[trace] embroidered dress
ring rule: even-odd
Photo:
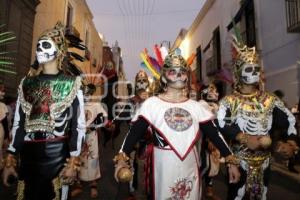
[[[98,118],[101,113],[103,117],[107,117],[107,114],[100,103],[96,102],[88,102],[86,103],[85,104],[85,109],[87,124],[86,123],[87,127],[86,139],[84,143],[81,155],[81,160],[83,163],[79,174],[79,178],[83,181],[91,181],[99,179],[101,176],[99,162],[99,156],[98,135],[97,128],[101,126],[103,122],[102,120],[97,120],[97,116]]]
[[[217,143],[223,155],[229,155],[231,153],[227,145],[214,128],[211,121],[213,117],[213,114],[196,101],[190,100],[178,103],[167,102],[157,97],[149,97],[142,105],[133,119],[133,125],[125,140],[121,150],[128,154],[131,152],[135,143],[144,136],[149,126],[152,128],[152,138],[153,142],[151,166],[151,191],[150,197],[155,200],[168,199],[192,200],[196,199],[200,199],[200,187],[199,160],[197,151],[195,145],[196,141],[200,138],[203,130],[204,134],[210,132],[209,136],[213,142]]]

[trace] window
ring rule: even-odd
[[[198,48],[197,46],[196,53],[196,69],[197,77],[197,81],[202,82],[202,59],[201,46],[199,46]]]
[[[91,58],[91,52],[89,50],[89,41],[90,37],[89,39],[89,33],[88,28],[85,33],[85,47],[86,45],[85,56],[87,60],[90,60]]]
[[[245,18],[246,36],[246,40],[247,46],[251,47],[256,46],[256,39],[255,22],[254,4],[253,0],[250,1],[250,3],[247,4],[245,10]]]
[[[256,46],[256,33],[255,22],[255,18],[254,1],[252,0],[243,0],[241,6],[241,7],[233,19],[236,25],[239,26],[243,40],[249,47]],[[231,22],[227,27],[228,31],[230,31],[233,27],[233,23]]]
[[[73,20],[73,8],[69,2],[68,4],[67,11],[66,26],[68,27],[72,26]]]
[[[85,45],[89,50],[89,32],[87,28],[85,35]]]
[[[218,27],[214,30],[212,39],[210,42],[209,46],[205,48],[206,50],[211,49],[212,53],[211,57],[209,57],[206,61],[206,75],[209,76],[215,75],[221,67],[221,49],[220,36],[220,32],[219,27]]]
[[[290,32],[300,32],[300,0],[286,0],[286,13],[287,27],[287,31]]]
[[[217,70],[221,69],[221,50],[220,35],[220,31],[218,26],[214,31],[213,34],[213,51],[214,63],[215,67]]]

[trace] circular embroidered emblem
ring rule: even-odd
[[[193,121],[190,113],[186,110],[181,108],[175,107],[171,108],[170,108],[165,112],[164,117],[165,120],[168,126],[172,129],[179,132],[187,130],[192,125]]]

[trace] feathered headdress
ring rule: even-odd
[[[60,22],[57,22],[54,28],[46,30],[40,35],[39,40],[42,39],[51,39],[55,44],[57,48],[58,69],[62,70],[66,73],[72,75],[78,76],[78,75],[82,74],[82,72],[78,66],[77,66],[72,62],[74,59],[84,63],[85,59],[85,58],[74,52],[70,52],[68,48],[75,48],[81,50],[86,50],[85,46],[81,44],[82,40],[76,36],[67,28]],[[35,61],[31,67],[36,70],[38,69],[39,65],[37,61]]]
[[[233,33],[232,38],[232,43],[231,41],[232,47],[233,68],[235,80],[235,89],[236,89],[240,86],[241,82],[240,78],[241,78],[242,67],[245,63],[252,64],[260,64],[259,61],[259,57],[255,46],[253,47],[248,47],[244,42],[242,39],[240,32],[233,20],[234,35]],[[261,78],[259,85],[260,85],[260,89],[263,89],[263,82]]]

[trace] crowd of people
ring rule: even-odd
[[[287,108],[278,92],[273,94],[265,91],[261,76],[262,68],[255,48],[246,46],[243,42],[233,38],[233,46],[237,52],[233,60],[233,68],[235,80],[232,93],[222,97],[213,81],[206,86],[202,85],[198,93],[199,99],[192,100],[189,95],[191,86],[189,79],[191,70],[178,50],[172,50],[165,58],[157,88],[150,92],[150,84],[147,74],[143,71],[138,72],[135,81],[135,96],[130,99],[132,109],[130,127],[118,154],[114,157],[116,182],[127,182],[131,192],[136,190],[136,179],[143,178],[146,184],[145,195],[148,199],[185,199],[198,200],[205,195],[207,199],[221,199],[213,191],[213,179],[218,173],[222,162],[227,167],[228,179],[228,200],[240,199],[263,200],[267,198],[272,153],[276,153],[289,161],[289,170],[293,167],[298,151],[298,141],[296,120],[299,116],[299,105],[291,111]],[[64,27],[58,23],[54,28],[46,31],[40,37],[37,45],[36,54],[39,69],[37,74],[30,74],[21,80],[15,105],[0,103],[0,159],[5,161],[1,167],[4,185],[9,186],[13,179],[17,177],[17,199],[36,200],[68,199],[82,192],[82,182],[88,182],[90,187],[90,198],[98,198],[97,180],[101,178],[99,159],[99,149],[98,134],[104,134],[107,138],[117,136],[120,130],[119,117],[122,111],[116,116],[113,112],[113,104],[117,101],[110,91],[103,101],[105,107],[98,101],[94,101],[91,97],[95,94],[96,86],[92,84],[83,85],[80,77],[68,75],[64,72],[62,65],[66,52],[66,42],[64,34]],[[138,177],[136,159],[143,159],[145,166],[143,177]],[[4,86],[0,85],[0,99],[4,98]],[[111,69],[104,69],[105,73],[110,73]],[[116,81],[114,76],[110,81]],[[108,88],[114,85],[108,83]]]

